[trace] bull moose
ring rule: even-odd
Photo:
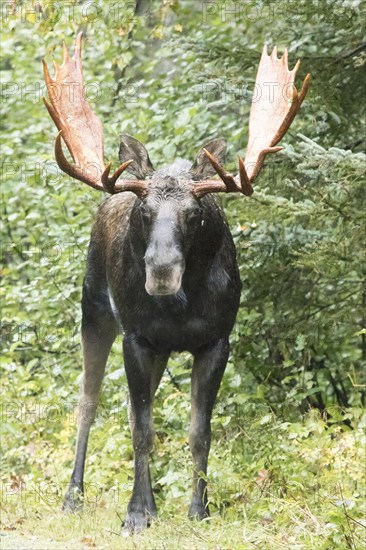
[[[279,151],[277,144],[287,131],[307,93],[310,75],[306,76],[301,91],[297,92],[294,82],[300,61],[289,71],[287,49],[279,60],[276,47],[269,56],[264,46],[256,81],[256,99],[251,106],[248,144],[245,162],[240,156],[238,174],[233,176],[222,167],[227,146],[223,139],[214,139],[201,149],[193,163],[180,158],[166,167],[155,170],[144,145],[129,135],[122,135],[119,153],[120,167],[111,175],[111,164],[104,163],[104,138],[102,124],[84,97],[81,55],[82,32],[77,37],[74,55],[70,58],[65,45],[62,65],[55,65],[55,77],[51,77],[44,61],[44,73],[48,94],[45,104],[59,131],[55,144],[55,154],[58,165],[68,175],[111,196],[101,204],[92,230],[82,297],[82,340],[84,367],[75,463],[64,504],[65,510],[75,510],[82,505],[84,467],[90,428],[96,413],[98,397],[110,349],[118,333],[123,331],[123,349],[131,411],[130,417],[134,454],[134,484],[125,522],[127,531],[137,532],[145,528],[157,512],[151,485],[149,459],[154,437],[152,414],[154,395],[161,379],[171,352],[185,350],[193,355],[191,382],[191,413],[189,443],[193,459],[193,494],[188,517],[202,519],[209,515],[206,476],[211,437],[210,421],[216,397],[229,355],[229,338],[238,310],[241,285],[233,240],[223,212],[214,197],[215,193],[239,193],[249,196],[253,193],[252,183],[260,171],[266,154]],[[74,163],[68,161],[61,147],[64,140]],[[90,326],[97,328],[97,338],[87,337]],[[120,178],[125,169],[130,178]]]

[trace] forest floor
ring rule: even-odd
[[[310,500],[294,501],[288,496],[272,503],[271,511],[264,499],[262,506],[267,509],[265,513],[256,517],[246,513],[244,503],[241,510],[236,509],[236,520],[222,517],[216,513],[208,520],[200,523],[188,520],[183,510],[173,518],[163,507],[160,519],[154,521],[151,527],[142,533],[131,536],[121,534],[121,519],[120,510],[114,505],[105,507],[105,503],[73,515],[66,515],[61,512],[58,506],[53,508],[44,504],[28,508],[18,502],[3,508],[0,546],[2,550],[86,550],[92,548],[103,550],[164,550],[244,550],[256,547],[261,550],[298,549],[340,550],[349,548],[356,550],[363,548],[365,525],[354,518],[347,508],[350,502],[334,503],[335,512],[333,516],[328,502],[318,503],[317,510],[311,508]],[[337,513],[342,515],[342,522],[337,520]]]

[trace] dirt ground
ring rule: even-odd
[[[68,544],[64,542],[57,542],[51,539],[53,538],[47,539],[37,537],[33,535],[23,535],[19,533],[11,533],[13,532],[6,533],[2,532],[0,535],[0,546],[1,550],[83,550],[89,547],[81,544],[80,548],[75,548],[75,544],[73,543]]]

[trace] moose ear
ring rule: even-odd
[[[132,159],[134,162],[126,170],[137,178],[142,180],[153,174],[154,170],[147,151],[143,144],[133,137],[126,134],[120,135],[121,139],[119,154],[119,159],[121,163],[125,162]]]
[[[204,146],[199,152],[194,163],[193,164],[190,169],[190,174],[192,175],[192,179],[197,181],[199,180],[206,179],[211,176],[214,176],[216,173],[209,160],[205,154],[203,150],[204,149],[208,150],[218,161],[221,165],[224,163],[226,154],[227,144],[225,140],[221,138],[219,138],[211,141]]]

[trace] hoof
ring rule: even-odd
[[[143,531],[151,525],[152,520],[156,517],[156,513],[152,514],[147,511],[133,511],[128,512],[125,520],[122,525],[122,536],[127,536],[139,533]]]
[[[63,505],[62,510],[67,513],[72,513],[77,512],[82,510],[84,501],[84,496],[83,492],[81,488],[77,486],[72,486],[70,485],[65,496]]]
[[[194,520],[202,520],[206,518],[210,517],[210,515],[208,505],[204,506],[203,504],[198,505],[194,504],[191,504],[188,514],[189,519]]]

